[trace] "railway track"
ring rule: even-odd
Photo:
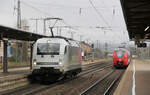
[[[14,77],[16,76],[14,76],[9,79],[9,76],[7,79],[7,77],[2,80],[1,78],[0,83],[0,92],[2,92],[16,88],[24,86],[29,85],[29,83],[27,77],[27,73],[25,76],[24,74],[21,78],[20,76],[16,78]],[[101,67],[106,63],[104,62],[102,63],[97,63],[85,65],[83,65],[83,70],[84,68],[83,72],[86,71],[88,71],[92,69],[92,70],[97,67]]]
[[[78,75],[80,76],[90,73],[94,73],[98,71],[101,71],[107,68],[111,68],[112,67],[113,69],[113,66],[110,66],[110,64],[107,65],[99,67],[96,67],[93,69],[88,70],[81,73]]]
[[[110,63],[108,67],[108,65],[101,67],[103,66],[99,67],[89,70],[85,71],[79,74],[78,77],[73,78],[61,81],[53,85],[57,85],[56,86],[60,84],[62,84],[66,82],[70,81],[77,78],[87,74],[91,74],[96,72],[104,70],[104,69],[112,67],[111,65],[110,67]],[[42,88],[33,90],[29,92],[28,92],[25,94],[23,95],[30,95],[35,94],[46,89],[48,89],[53,87],[55,86],[49,86]]]
[[[99,71],[99,72],[105,69],[106,68],[113,67],[111,66],[105,65],[107,66],[99,67],[95,68],[91,70],[83,72],[82,73],[78,75],[79,76],[72,79],[68,79],[63,81],[58,82],[58,84],[56,86],[60,84],[64,84],[63,83],[71,81],[85,75],[94,73]],[[52,88],[52,86],[49,86],[41,89],[37,89],[33,91],[33,90],[30,92],[25,93],[24,95],[31,95],[39,93],[44,90],[47,89]],[[53,85],[53,87],[54,87],[54,86]]]
[[[85,75],[94,73],[99,71],[99,72],[104,70],[106,68],[113,67],[111,66],[105,66],[102,68],[97,68],[94,70],[86,72],[79,74],[79,76],[75,78],[67,80],[64,81],[66,82],[62,81],[64,82],[60,82],[62,83],[68,82],[72,80],[80,77]],[[32,90],[31,92],[27,92],[26,94],[23,95],[30,95],[39,93],[44,90],[47,89],[48,89],[52,87],[48,87],[38,90],[33,90],[35,91]],[[58,84],[60,84],[59,82]],[[56,86],[57,86],[57,85],[56,84]]]
[[[108,73],[104,76],[98,80],[93,84],[82,92],[81,91],[80,95],[110,95],[110,93],[112,90],[112,89],[119,80],[121,77],[124,71],[123,70],[119,71],[121,70],[117,70],[113,69],[112,71]],[[104,86],[105,85],[107,86]]]
[[[113,81],[104,93],[104,95],[110,95],[111,92],[117,82],[121,79],[122,75],[122,73],[120,73]]]
[[[81,71],[85,71],[93,69],[97,67],[102,67],[103,66],[110,65],[112,63],[108,63],[102,62],[104,63],[100,63],[96,62],[98,63],[94,63],[94,65],[92,64],[84,65],[82,66],[83,70]]]
[[[52,88],[56,86],[72,80],[78,78],[80,76],[83,76],[87,74],[95,73],[95,72],[104,70],[105,68],[109,68],[113,66],[110,66],[110,62],[109,64],[104,63],[106,64],[101,64],[103,63],[99,64],[95,64],[92,66],[91,64],[88,69],[83,71],[83,72],[78,75],[78,77],[72,78],[74,79],[69,79],[54,83],[50,84],[51,85],[36,84],[30,84],[26,86],[12,90],[6,92],[8,93],[2,93],[3,95],[7,95],[13,93],[13,95],[19,95],[17,94],[22,95],[22,94],[25,95],[29,95],[38,93],[44,90]]]

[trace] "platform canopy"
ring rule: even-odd
[[[22,30],[9,27],[1,25],[0,26],[0,40],[3,40],[4,47],[3,51],[4,49],[3,54],[3,72],[6,73],[8,72],[8,64],[7,53],[7,49],[8,41],[3,39],[7,38],[9,40],[14,40],[29,41],[35,41],[40,38],[47,37],[49,36],[45,36],[43,35],[37,34]],[[32,63],[32,45],[31,48],[31,54],[30,63]],[[32,64],[30,64],[30,67],[32,67]]]
[[[0,26],[0,38],[3,39],[4,38],[16,40],[27,41],[35,41],[40,38],[44,37],[48,37],[43,35],[33,33],[26,31],[22,30],[9,27],[1,25]]]
[[[139,39],[150,39],[150,0],[120,0],[121,2],[122,7],[124,15],[124,17],[126,22],[127,28],[129,35],[130,40]]]

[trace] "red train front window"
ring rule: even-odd
[[[122,58],[124,55],[125,51],[123,50],[115,50],[115,52],[118,58]]]

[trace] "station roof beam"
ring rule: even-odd
[[[130,40],[141,39],[150,39],[150,30],[149,28],[147,29],[145,28],[149,27],[150,27],[150,0],[120,0],[121,2],[123,12],[127,28],[129,35]],[[146,29],[146,31],[144,30]]]
[[[33,33],[26,31],[18,29],[13,28],[0,25],[0,35],[1,39],[4,38],[17,40],[28,41],[35,41],[40,38],[44,37],[48,37],[43,35]]]
[[[0,40],[3,40],[4,44],[4,46],[3,53],[4,51],[3,56],[3,72],[6,73],[8,72],[8,62],[7,55],[7,51],[8,40],[16,40],[27,41],[35,41],[40,38],[44,37],[48,37],[43,35],[33,33],[19,29],[17,29],[5,26],[0,25]],[[31,60],[32,58],[30,60],[30,68],[32,64],[31,65]],[[32,53],[32,45],[31,47],[31,55]],[[5,39],[9,39],[7,40]],[[32,57],[32,55],[30,56]]]

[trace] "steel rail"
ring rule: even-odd
[[[113,80],[113,81],[104,93],[103,95],[110,95],[108,94],[112,91],[111,90],[121,77],[123,73],[121,72],[118,77]]]
[[[82,76],[90,73],[94,73],[98,71],[103,71],[105,68],[108,68],[113,66],[104,66],[104,67],[99,67],[99,68],[97,68],[91,71],[91,70],[87,72],[84,72],[85,73],[79,74],[79,76]],[[44,88],[44,87],[40,89],[40,88],[33,90],[24,94],[24,95],[32,95],[32,94],[35,94],[41,91],[46,89],[48,89],[53,87],[46,87]],[[66,81],[68,82],[69,81],[73,79],[68,79],[68,80],[60,81],[60,82],[58,82],[58,85],[59,83],[65,83]],[[74,79],[74,78],[73,78]],[[53,86],[54,87],[54,86]]]
[[[101,82],[111,75],[111,74],[115,72],[115,70],[112,70],[112,71],[108,73],[103,77],[101,78],[88,88],[79,94],[82,95],[87,95],[88,91],[89,93],[90,91],[91,90]]]
[[[13,90],[7,93],[6,91],[7,94],[16,93],[23,92],[29,90],[29,91],[23,94],[25,95],[29,95],[37,93],[42,91],[46,89],[49,89],[58,85],[59,84],[65,83],[66,81],[70,81],[75,78],[71,78],[73,79],[69,79],[58,82],[53,84],[49,86],[44,86],[36,88],[38,86],[34,86],[33,84],[33,88],[31,85],[30,89],[28,87],[28,86],[22,88],[24,89],[19,89]],[[98,65],[95,64],[94,66],[95,68],[88,69],[87,67],[88,70],[84,70],[86,71],[80,73],[79,76],[81,76],[89,74],[94,73],[98,71],[102,71],[106,69],[106,68],[113,67],[109,65],[111,64],[104,64],[106,65],[102,64],[101,65],[97,64]],[[40,84],[39,86],[41,86]],[[32,91],[31,89],[32,88]]]

